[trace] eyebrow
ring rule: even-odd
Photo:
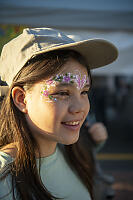
[[[90,88],[90,84],[86,84],[83,88]]]
[[[73,83],[59,83],[56,85],[58,89],[59,86],[59,88],[62,87],[67,87],[65,86],[70,87],[75,87],[75,84]],[[90,84],[86,84],[83,88],[90,88]]]

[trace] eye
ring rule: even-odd
[[[63,91],[58,92],[59,95],[64,96],[68,96],[69,94],[70,93]]]
[[[69,92],[65,91],[60,91],[54,94],[53,95],[65,96],[69,96]]]
[[[81,94],[84,95],[88,95],[89,91],[87,89],[86,91],[82,91]]]

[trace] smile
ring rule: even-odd
[[[78,131],[80,128],[80,121],[82,120],[76,120],[74,121],[62,122],[62,126],[63,124],[64,128],[67,128],[67,130],[74,131]]]
[[[80,121],[75,121],[71,122],[63,122],[63,124],[70,125],[79,125]]]

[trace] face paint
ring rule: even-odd
[[[82,90],[80,89],[84,88],[85,84],[89,84],[89,78],[85,75],[81,76],[83,75],[76,75],[76,77],[75,82],[77,86],[77,89]]]
[[[46,97],[46,101],[49,102],[51,102],[53,99],[53,101],[57,101],[57,99],[53,97],[53,96],[49,94],[50,86],[55,86],[54,82],[49,80],[47,81],[46,82],[46,83],[42,89],[41,92],[42,95]]]
[[[55,98],[51,95],[49,93],[51,87],[55,87],[57,82],[64,83],[68,83],[69,85],[69,83],[73,84],[75,83],[78,90],[82,90],[80,89],[84,88],[85,84],[89,84],[89,80],[88,75],[82,75],[80,74],[74,75],[71,73],[67,73],[64,75],[57,75],[51,78],[45,82],[44,86],[41,91],[41,94],[46,97],[48,98],[48,102],[55,101],[57,101],[57,98]]]

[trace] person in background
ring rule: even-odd
[[[105,185],[109,186],[108,188],[107,186],[104,192],[105,194],[104,196],[108,198],[112,198],[115,196],[115,192],[112,188],[112,185],[114,182],[115,181],[113,176],[106,174],[102,169],[100,165],[100,163],[97,158],[96,158],[99,151],[103,148],[105,144],[107,139],[108,139],[108,133],[107,129],[103,123],[101,122],[97,122],[94,112],[90,111],[88,114],[84,124],[86,131],[89,135],[89,139],[92,145],[91,145],[93,153],[93,156],[95,164],[95,181],[97,186],[102,183]],[[95,198],[98,199],[100,199],[100,197]],[[101,192],[103,193],[103,189]]]

